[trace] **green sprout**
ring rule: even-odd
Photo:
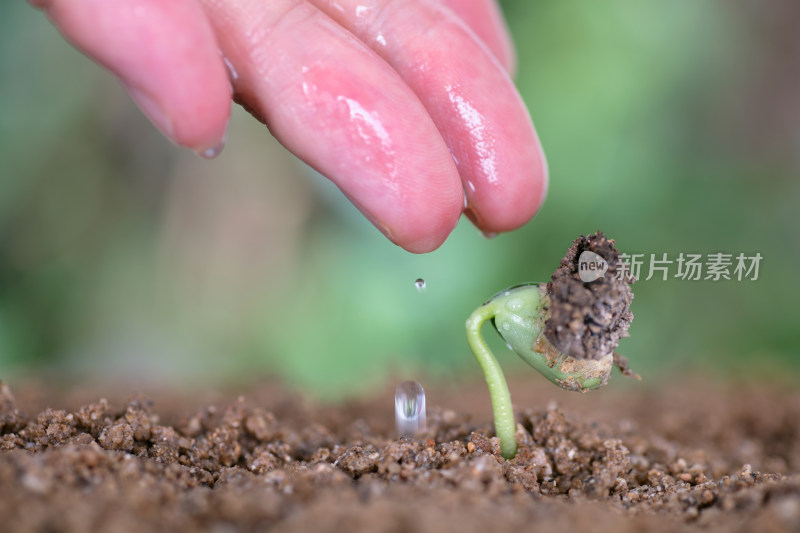
[[[553,284],[525,284],[511,287],[497,294],[474,311],[466,322],[466,331],[468,344],[479,364],[487,382],[492,403],[496,434],[500,441],[502,457],[512,459],[518,450],[514,435],[516,427],[509,389],[500,366],[481,333],[484,323],[490,320],[509,348],[553,383],[567,390],[586,392],[603,386],[607,383],[613,366],[618,366],[623,374],[637,377],[627,367],[627,361],[613,351],[620,336],[626,336],[628,324],[632,318],[627,308],[632,296],[625,282],[607,281],[601,291],[604,297],[609,294],[608,285],[615,284],[613,293],[625,301],[624,312],[618,312],[614,320],[604,324],[606,333],[611,332],[611,342],[602,345],[604,350],[613,345],[607,353],[570,355],[555,347],[546,334],[548,330],[547,323],[552,313],[553,300],[551,292]],[[599,233],[589,237],[582,237],[575,241],[560,269],[573,268],[566,275],[558,271],[552,278],[572,276],[578,271],[577,261],[580,251],[597,249],[596,243],[611,244],[613,256],[609,262],[612,275],[616,266],[616,251],[612,242]],[[588,294],[593,294],[587,284],[577,281],[577,285]],[[598,325],[593,323],[591,332],[585,335],[597,337]],[[597,316],[596,307],[590,310],[591,319]],[[608,307],[603,300],[603,310],[608,312]]]

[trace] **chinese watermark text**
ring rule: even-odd
[[[759,276],[759,269],[762,258],[760,252],[753,255],[722,253],[694,254],[690,253],[681,253],[677,256],[670,257],[667,253],[657,254],[626,254],[619,254],[619,262],[616,272],[616,277],[622,280],[624,275],[630,280],[631,278],[640,279],[643,272],[645,281],[655,278],[665,281],[669,278],[694,281],[703,280],[716,281],[725,280],[748,281],[756,281]]]

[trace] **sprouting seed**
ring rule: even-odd
[[[638,377],[627,368],[627,360],[614,352],[620,337],[625,335],[632,316],[627,308],[633,295],[624,282],[611,275],[587,282],[580,278],[578,265],[572,260],[579,257],[584,250],[607,254],[606,261],[616,266],[619,255],[612,241],[599,232],[588,237],[582,236],[575,242],[552,279],[568,284],[567,290],[550,292],[548,284],[526,284],[515,286],[500,292],[475,310],[466,322],[468,344],[479,364],[488,384],[493,410],[496,434],[500,441],[502,456],[509,460],[517,454],[517,444],[514,437],[516,428],[510,394],[501,368],[482,336],[481,329],[485,322],[491,321],[508,347],[552,382],[565,389],[583,392],[605,386],[614,365],[625,375]],[[575,313],[582,314],[594,328],[586,335],[585,342],[574,347],[556,335],[552,341],[548,330],[557,329],[559,320],[572,320]],[[619,301],[615,303],[619,308],[618,318],[614,323],[600,327],[591,320],[598,314],[591,302],[582,307],[565,297],[574,294],[584,295],[588,293],[604,306],[608,307],[607,296],[614,293]],[[586,346],[593,349],[593,353],[586,353]],[[565,339],[574,343],[574,338]]]

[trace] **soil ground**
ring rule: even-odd
[[[474,381],[457,388],[428,383],[428,432],[418,440],[393,437],[393,385],[369,397],[334,406],[321,405],[271,384],[248,387],[242,395],[201,390],[188,395],[153,391],[125,398],[129,387],[84,387],[68,391],[26,383],[0,387],[0,528],[4,531],[312,531],[445,532],[564,531],[800,531],[800,391],[767,383],[743,387],[696,381],[660,389],[613,380],[609,388],[584,395],[562,391],[536,377],[510,383],[517,413],[520,453],[511,461],[502,460],[492,430],[486,384]]]

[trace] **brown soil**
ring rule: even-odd
[[[627,336],[633,316],[629,308],[634,295],[628,285],[636,281],[620,272],[619,255],[613,239],[608,239],[601,231],[591,235],[578,237],[568,250],[547,286],[550,303],[545,328],[546,338],[560,351],[577,359],[600,359],[617,349],[620,338]],[[607,261],[608,269],[603,277],[588,283],[580,279],[578,261],[584,251],[593,252]]]
[[[118,403],[97,399],[98,389],[67,394],[28,385],[19,387],[16,401],[7,387],[0,388],[0,525],[4,531],[250,531],[274,528],[289,531],[453,531],[644,531],[800,531],[800,392],[774,386],[726,387],[700,382],[656,391],[640,385],[584,395],[559,391],[538,378],[510,383],[518,412],[520,452],[511,462],[501,458],[491,427],[485,384],[476,382],[456,389],[428,385],[428,433],[417,440],[394,440],[391,386],[375,396],[336,407],[321,406],[272,386],[253,387],[239,400],[204,392],[182,397],[154,394],[155,403],[138,396]],[[52,406],[31,417],[18,409],[36,409]]]

